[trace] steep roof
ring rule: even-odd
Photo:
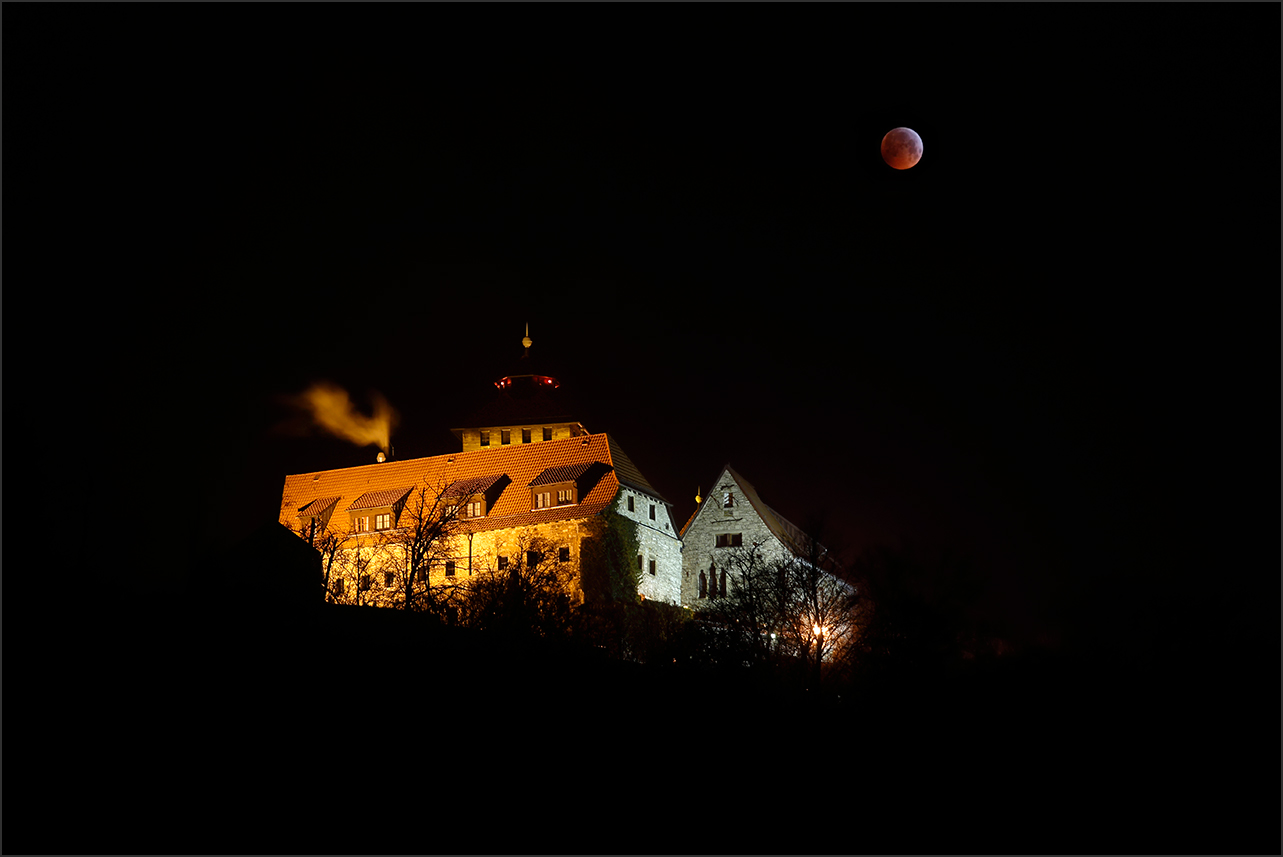
[[[653,496],[670,506],[673,505],[652,486],[632,461],[613,438],[608,438],[613,463],[619,481]]]
[[[790,548],[805,541],[805,534],[800,528],[790,522],[764,502],[753,485],[727,463],[724,467],[722,473],[728,473],[740,487],[749,503],[771,532],[781,543]],[[722,477],[720,472],[713,487],[703,499],[695,511],[683,526],[681,532],[682,538],[704,506],[716,497]]]
[[[465,479],[475,493],[484,490],[505,474],[510,480],[484,518],[469,519],[464,526],[477,532],[595,516],[613,502],[621,479],[659,497],[618,445],[604,433],[557,440],[477,450],[417,459],[399,460],[340,469],[285,476],[279,520],[288,527],[296,518],[298,510],[319,499],[339,497],[343,508],[373,494],[381,497],[404,491],[405,486],[426,487],[433,491],[455,488]],[[578,504],[531,510],[530,483],[551,468],[586,468],[599,461],[605,471]]]

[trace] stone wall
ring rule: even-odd
[[[577,423],[564,423],[500,426],[464,429],[461,433],[462,452],[467,452],[482,449],[490,449],[505,448],[501,441],[501,430],[510,430],[510,442],[507,446],[531,445],[522,443],[522,429],[531,431],[531,444],[543,442],[543,428],[552,429],[552,440],[559,440],[578,436],[585,433]],[[480,445],[480,434],[482,430],[490,431],[490,443],[487,448]]]
[[[465,536],[456,537],[447,552],[432,564],[428,582],[434,586],[463,583],[473,576],[498,570],[499,557],[507,557],[509,562],[519,562],[523,543],[538,537],[554,552],[563,547],[569,549],[569,562],[577,571],[581,556],[581,541],[588,534],[587,519],[570,519],[525,527],[478,532],[470,540]],[[617,498],[620,513],[637,524],[643,570],[639,590],[645,598],[676,604],[681,603],[682,543],[676,538],[666,504],[644,494],[623,487]],[[336,561],[331,579],[345,580],[340,602],[389,606],[398,603],[404,591],[406,569],[405,554],[394,532],[387,534],[371,533],[352,540]],[[628,512],[624,491],[634,494],[634,512]],[[360,577],[369,574],[369,589],[360,589]],[[656,505],[656,521],[649,521],[649,504]],[[454,576],[447,575],[446,559],[454,561]],[[651,559],[657,564],[654,576],[648,572]],[[582,590],[577,586],[572,596],[582,600]],[[414,582],[416,588],[424,584],[417,577]],[[393,574],[389,587],[387,573]]]
[[[682,606],[698,609],[702,601],[699,597],[699,574],[701,570],[707,575],[711,568],[720,568],[717,558],[729,549],[716,547],[717,535],[741,534],[742,547],[748,548],[755,544],[763,545],[767,556],[783,556],[784,548],[752,506],[731,474],[724,470],[714,486],[703,500],[692,522],[683,535],[681,597]],[[723,508],[723,494],[728,491],[731,495],[732,504],[730,508]]]
[[[615,510],[622,516],[635,522],[637,526],[642,560],[642,573],[639,591],[646,598],[676,605],[681,604],[682,544],[677,535],[677,524],[672,520],[668,505],[658,498],[622,483],[616,496]],[[656,565],[655,575],[650,574],[650,563],[653,559]],[[627,507],[630,497],[633,505],[632,511]],[[655,516],[654,521],[649,516],[653,507]]]

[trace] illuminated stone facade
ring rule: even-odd
[[[722,584],[727,564],[718,560],[730,548],[760,545],[768,558],[782,557],[786,554],[785,539],[797,544],[803,541],[801,531],[764,503],[750,483],[727,464],[681,533],[683,544],[683,568],[681,590],[681,604],[695,609],[710,595],[713,587],[731,586],[729,580]]]

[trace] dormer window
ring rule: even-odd
[[[353,532],[369,532],[369,515],[365,516],[353,516]]]
[[[480,517],[484,516],[484,503],[480,500],[469,501],[466,507],[466,513],[467,517],[472,518]]]
[[[552,497],[551,492],[541,491],[536,491],[533,496],[532,507],[536,509],[548,508],[552,506]]]
[[[375,515],[375,530],[386,530],[391,528],[391,514],[389,513]]]

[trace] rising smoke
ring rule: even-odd
[[[293,399],[293,404],[309,415],[316,426],[335,436],[349,441],[360,446],[376,445],[385,453],[390,452],[390,435],[398,420],[398,414],[377,391],[371,391],[370,396],[373,406],[373,416],[366,416],[355,407],[347,391],[329,382],[318,382]]]

